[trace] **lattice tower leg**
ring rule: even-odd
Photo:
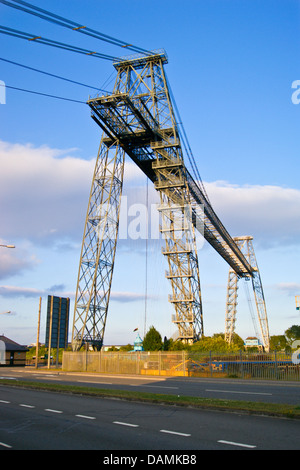
[[[161,229],[166,243],[163,253],[167,258],[169,269],[166,273],[166,277],[171,280],[172,293],[169,297],[169,301],[173,304],[175,311],[172,319],[178,328],[178,339],[185,343],[192,343],[204,335],[201,292],[195,231],[192,222],[193,209],[189,201],[189,192],[186,182],[184,169],[179,157],[175,158],[162,149],[158,151],[160,158],[153,164],[157,177],[155,184],[156,189],[160,191],[161,204],[159,208],[162,221]]]
[[[237,310],[238,290],[238,277],[236,273],[230,268],[228,277],[227,296],[226,310],[225,323],[225,341],[231,344],[233,334],[235,330],[236,314]]]
[[[253,246],[252,239],[247,239],[247,247],[249,255],[249,261],[254,270],[252,280],[253,289],[255,298],[256,306],[259,322],[263,345],[266,352],[269,352],[270,346],[270,342],[268,321],[267,314],[266,305],[261,278],[255,255]]]
[[[102,347],[112,280],[117,239],[124,168],[124,152],[116,141],[109,145],[103,141],[104,135],[101,142],[94,172],[86,219],[80,260],[75,302],[72,337],[72,350],[77,350],[85,343],[91,344],[93,348],[98,349]]]
[[[268,352],[270,347],[269,330],[266,306],[262,284],[260,274],[257,263],[252,242],[253,238],[250,236],[246,236],[242,237],[235,237],[234,240],[250,264],[253,270],[252,277],[252,284],[255,298],[257,314],[259,322],[262,343],[265,351]],[[226,314],[225,329],[225,339],[229,342],[231,341],[235,326],[237,295],[237,288],[234,287],[234,273],[231,279],[231,269],[229,275]],[[234,289],[236,292],[236,299],[234,299]],[[228,298],[232,298],[231,303]],[[232,302],[232,308],[230,306]],[[228,297],[230,292],[230,297]],[[236,282],[237,284],[237,277]]]
[[[163,252],[167,259],[169,269],[166,273],[166,277],[171,281],[172,295],[169,295],[169,301],[174,305],[175,313],[171,318],[178,328],[178,339],[185,343],[191,343],[200,339],[203,334],[203,319],[199,273],[196,248],[193,228],[183,213],[181,208],[175,207],[173,203],[161,192],[161,205],[159,209],[161,213],[162,223],[161,230],[165,239],[165,248]]]

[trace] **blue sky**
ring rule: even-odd
[[[165,48],[169,60],[166,70],[199,170],[214,208],[231,235],[252,235],[265,293],[271,335],[280,334],[293,324],[300,324],[299,312],[295,310],[294,296],[300,293],[299,267],[300,235],[299,140],[300,106],[292,103],[292,83],[300,78],[300,2],[293,0],[210,0],[170,1],[112,0],[108,2],[92,0],[32,0],[33,4],[114,37],[147,49]],[[6,85],[6,104],[0,104],[0,180],[1,242],[16,244],[16,250],[0,249],[0,312],[11,310],[13,315],[0,315],[0,332],[21,343],[35,342],[39,295],[43,297],[41,337],[44,341],[47,294],[71,296],[71,326],[81,241],[93,169],[101,135],[86,105],[48,98],[7,88],[12,86],[82,101],[97,91],[36,73],[0,60],[0,78]],[[139,327],[143,333],[145,310],[145,240],[119,242],[105,340],[106,344],[134,342],[133,328]],[[93,86],[111,90],[116,74],[111,62],[0,34],[0,57]],[[206,242],[198,254],[203,298],[205,335],[224,331],[224,325],[228,266]],[[108,54],[123,55],[125,50],[85,36],[0,4],[0,25]],[[153,325],[165,336],[171,336],[175,329],[171,322],[172,307],[166,302],[170,287],[163,274],[167,267],[157,243],[149,243],[147,326]],[[130,202],[146,202],[146,179],[127,159],[124,192]],[[241,283],[236,331],[244,338],[254,333],[244,288]]]

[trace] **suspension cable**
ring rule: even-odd
[[[18,9],[24,12],[40,17],[40,18],[67,28],[80,33],[91,36],[97,39],[125,48],[132,50],[139,53],[151,54],[151,52],[124,41],[114,38],[110,36],[87,27],[78,23],[55,14],[31,4],[21,0],[12,0],[13,2],[18,3],[18,5],[14,4],[9,1],[5,0],[0,0],[1,3],[13,8]]]
[[[68,98],[63,97],[55,95],[39,92],[32,90],[25,89],[8,85],[6,84],[2,84],[0,81],[0,86],[2,86],[2,87],[15,90],[29,93],[43,96],[53,98],[62,100],[72,102],[83,104],[86,104],[86,102],[84,101]]]
[[[73,80],[53,74],[49,72],[44,71],[22,64],[16,62],[0,57],[0,60],[27,69],[55,78],[59,79],[78,85],[104,92],[105,93],[109,93],[109,92],[100,88],[89,85]]]
[[[16,37],[38,43],[55,47],[91,56],[103,59],[114,61],[118,60],[120,58],[100,53],[86,49],[56,41],[39,36],[24,32],[11,28],[0,25],[0,33]]]

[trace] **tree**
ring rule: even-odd
[[[191,351],[199,351],[199,352],[203,351],[209,352],[207,351],[220,352],[237,352],[240,348],[238,344],[228,344],[224,339],[221,334],[216,334],[212,337],[204,337],[202,338],[191,346]]]
[[[295,339],[300,339],[300,326],[298,325],[293,325],[285,331],[285,335],[290,345],[292,345],[293,341],[297,340]]]
[[[184,343],[178,339],[174,341],[171,337],[168,341],[168,350],[171,351],[176,351],[189,350],[190,346],[189,345]]]
[[[160,334],[154,327],[155,326],[151,326],[145,336],[143,342],[143,347],[145,351],[155,351],[162,350],[163,346],[162,338]]]
[[[132,351],[134,348],[134,346],[128,343],[127,345],[124,345],[119,348],[119,351],[122,352]]]
[[[287,339],[285,335],[274,335],[270,337],[270,349],[273,351],[278,351],[285,350],[287,345]]]

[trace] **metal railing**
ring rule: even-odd
[[[249,353],[240,351],[236,353],[192,352],[188,351],[122,352],[101,352],[82,351],[78,352],[64,352],[63,357],[62,370],[67,371],[96,372],[103,373],[149,375],[179,376],[252,379],[273,380],[300,380],[300,365],[293,362],[291,353],[274,352],[270,353]]]

